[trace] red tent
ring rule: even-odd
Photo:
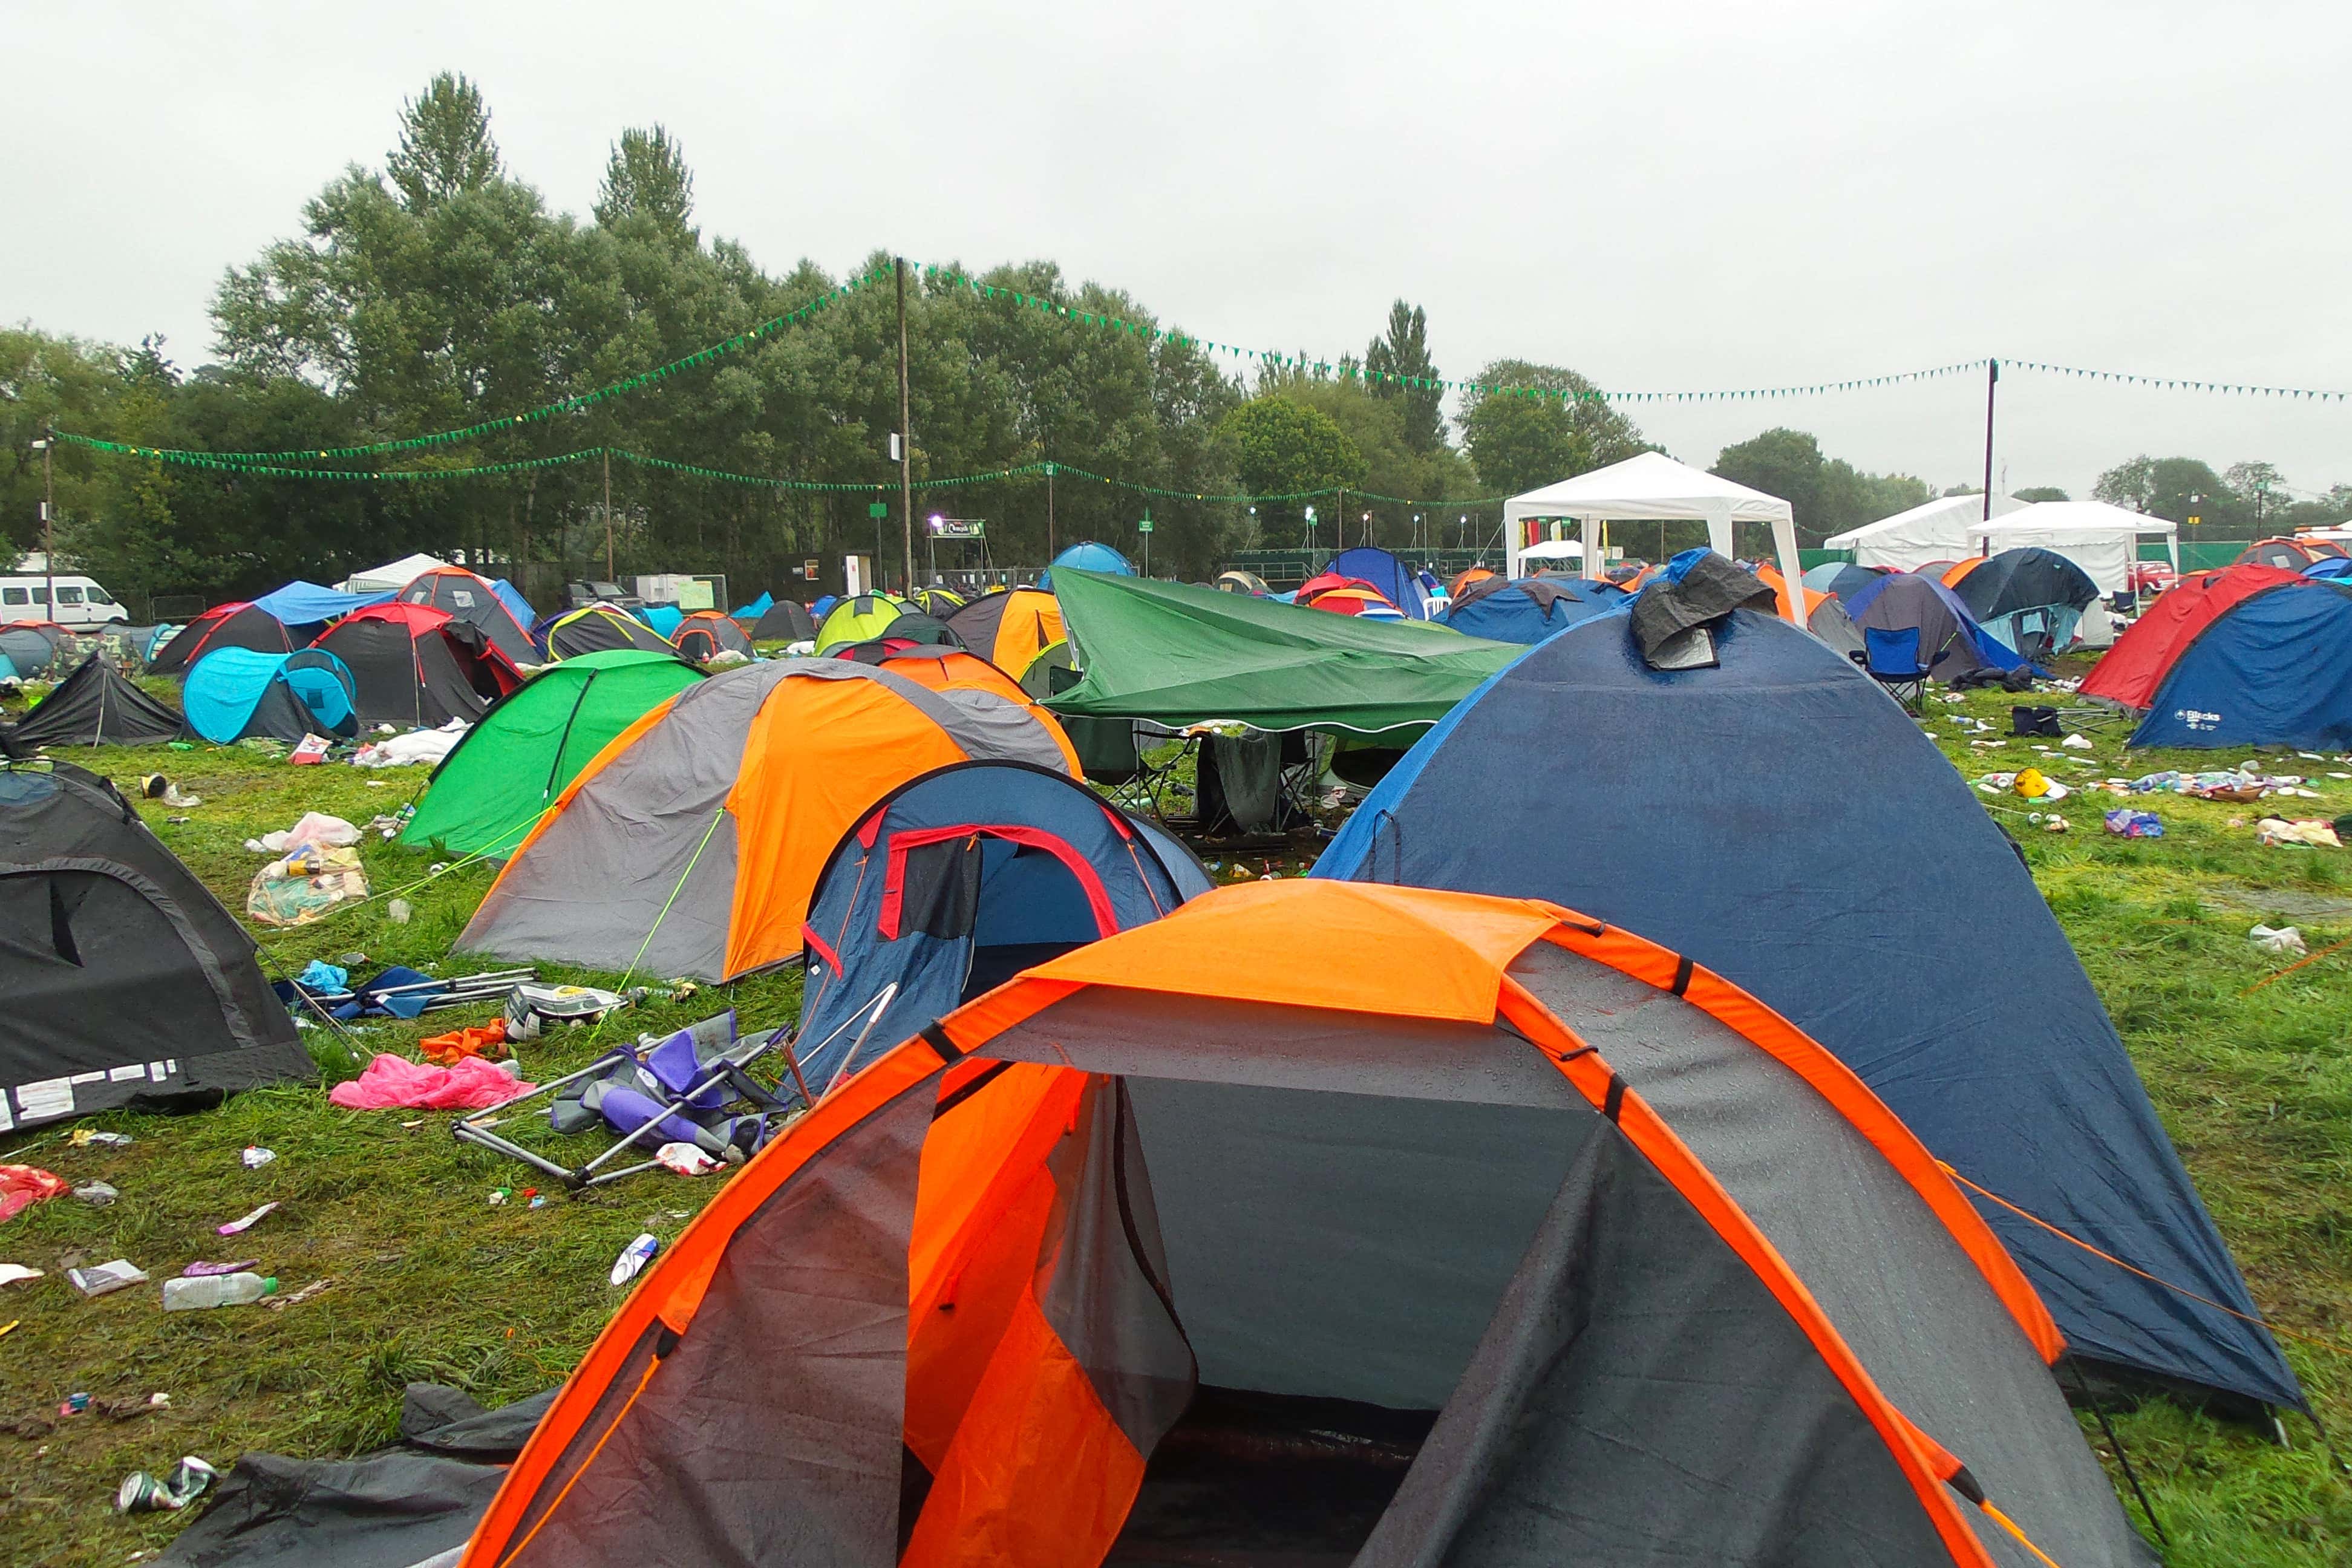
[[[2081,693],[2144,710],[2179,655],[2214,621],[2241,602],[2269,590],[2308,581],[2293,571],[2260,564],[2236,564],[2185,576],[2158,597],[2099,661],[2081,686]]]
[[[1308,580],[1294,594],[1295,605],[1350,616],[1362,615],[1369,605],[1374,603],[1395,609],[1373,584],[1361,579],[1328,572]]]

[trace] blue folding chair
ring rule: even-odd
[[[1863,628],[1864,647],[1850,656],[1900,704],[1916,715],[1923,713],[1929,668],[1920,660],[1920,630],[1916,627],[1897,629]]]

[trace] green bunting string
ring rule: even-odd
[[[326,481],[409,482],[485,478],[568,467],[605,458],[653,470],[743,486],[798,493],[886,496],[899,489],[896,481],[819,481],[747,474],[614,448],[589,447],[547,457],[489,464],[379,470],[290,467],[230,460],[218,455],[146,447],[59,432],[58,438],[99,452],[146,459],[181,468],[236,477]],[[1249,505],[1313,500],[1336,496],[1384,504],[1431,509],[1480,507],[1498,504],[1507,497],[1416,500],[1335,486],[1285,493],[1207,493],[1152,485],[1108,476],[1058,462],[1042,460],[971,473],[915,479],[911,489],[922,492],[986,483],[1051,478],[1072,479],[1153,498],[1213,504]]]
[[[2163,378],[2126,373],[2106,372],[2037,362],[2003,359],[2000,363],[2004,368],[2016,368],[2067,377],[2169,390],[2183,390],[2200,393],[2340,402],[2352,398],[2352,393],[2255,384],[2221,383],[2184,378]]]
[[[423,436],[341,447],[240,452],[184,453],[180,456],[210,458],[219,463],[247,466],[358,458],[421,450],[471,439],[581,411],[757,344],[891,274],[888,268],[879,268],[851,279],[796,309],[694,353],[584,393],[569,395],[525,412]],[[59,431],[60,438],[82,439]]]

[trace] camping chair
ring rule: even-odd
[[[1929,667],[1920,659],[1920,631],[1916,626],[1900,629],[1862,628],[1864,647],[1849,656],[1915,717],[1923,713]]]

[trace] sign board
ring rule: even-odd
[[[953,540],[977,540],[984,537],[984,521],[975,519],[957,519],[935,516],[928,520],[927,525],[933,537]]]
[[[814,583],[819,579],[821,564],[819,559],[810,558],[803,562],[801,575],[808,582]]]
[[[1154,531],[1154,522],[1148,517],[1141,520],[1137,525],[1139,533],[1149,534]]]
[[[714,608],[713,584],[697,577],[680,582],[677,585],[677,605],[681,611],[692,612]]]
[[[866,511],[869,518],[879,520],[887,518],[890,510],[887,502],[877,501],[869,504]]]
[[[868,557],[850,553],[845,557],[845,596],[854,597],[872,590],[871,563]]]

